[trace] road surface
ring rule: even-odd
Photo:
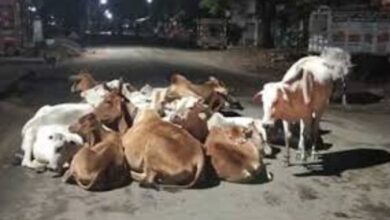
[[[352,106],[347,109],[334,105],[329,108],[321,124],[322,128],[327,131],[322,137],[329,148],[322,151],[322,166],[304,166],[298,165],[287,168],[282,163],[283,153],[278,153],[275,159],[265,159],[269,169],[274,175],[273,181],[260,184],[234,184],[223,182],[216,186],[204,189],[192,189],[173,193],[140,188],[136,182],[125,187],[105,192],[87,192],[75,186],[62,183],[60,179],[52,177],[50,173],[38,174],[28,169],[12,165],[13,154],[19,149],[21,140],[20,131],[24,123],[41,105],[80,100],[70,93],[67,77],[82,68],[87,68],[103,81],[121,76],[139,87],[147,82],[154,86],[167,85],[167,78],[172,71],[182,72],[195,81],[202,81],[210,75],[214,75],[224,80],[237,95],[246,107],[243,115],[261,117],[260,108],[251,103],[251,96],[268,78],[267,73],[262,73],[257,76],[233,68],[227,63],[213,63],[213,59],[204,52],[154,48],[130,47],[128,48],[99,48],[92,54],[85,58],[62,63],[54,69],[42,65],[20,64],[5,64],[0,67],[0,74],[5,76],[20,72],[33,70],[36,75],[20,82],[16,88],[0,100],[0,220],[14,220],[27,219],[31,220],[102,219],[158,219],[162,220],[187,219],[223,219],[306,220],[348,219],[381,220],[390,219],[390,138],[389,127],[390,121],[388,103],[380,103],[367,106]]]

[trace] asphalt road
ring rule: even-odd
[[[210,75],[214,75],[224,80],[243,102],[246,108],[242,114],[255,117],[261,117],[260,107],[251,104],[250,97],[268,77],[267,73],[256,76],[234,68],[229,63],[213,62],[213,57],[208,58],[206,52],[152,48],[132,47],[130,48],[110,48],[96,49],[95,53],[85,58],[62,63],[54,69],[45,66],[25,64],[5,64],[0,67],[0,74],[5,76],[20,72],[32,70],[36,72],[35,77],[23,80],[0,101],[0,220],[20,219],[39,220],[91,219],[170,219],[246,219],[309,220],[346,219],[383,220],[390,219],[390,169],[389,102],[384,102],[367,106],[352,106],[347,109],[334,105],[329,108],[321,124],[322,128],[327,132],[322,136],[328,148],[321,151],[322,157],[320,165],[305,166],[297,165],[287,168],[282,165],[282,153],[277,154],[275,159],[265,159],[269,169],[274,175],[274,181],[260,184],[234,184],[223,182],[216,186],[204,189],[192,189],[173,193],[140,188],[136,182],[125,187],[105,192],[87,192],[75,186],[62,183],[60,179],[51,177],[50,173],[38,174],[28,169],[12,165],[13,154],[20,148],[21,137],[19,132],[24,123],[41,105],[59,103],[79,100],[70,94],[67,77],[82,68],[89,68],[100,80],[108,80],[121,75],[138,87],[147,82],[154,86],[168,85],[167,78],[172,71],[179,71],[196,81],[202,81]]]

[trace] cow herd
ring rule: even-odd
[[[224,115],[225,110],[243,110],[242,106],[219,79],[212,77],[200,84],[193,83],[178,72],[171,75],[169,87],[153,88],[149,84],[139,89],[121,79],[104,82],[96,81],[91,74],[85,71],[70,77],[73,84],[70,91],[79,95],[83,101],[79,103],[67,103],[43,107],[23,126],[22,133],[23,166],[39,171],[49,170],[62,177],[64,182],[76,184],[85,190],[105,190],[122,186],[131,180],[139,182],[140,186],[158,189],[175,189],[196,187],[213,179],[239,183],[247,183],[261,179],[267,181],[272,179],[263,162],[265,156],[272,154],[270,132],[276,120],[283,120],[287,157],[286,161],[289,165],[289,139],[291,135],[289,124],[299,122],[301,126],[299,149],[300,159],[305,160],[310,155],[315,157],[320,119],[329,101],[334,81],[345,76],[350,65],[350,55],[339,48],[329,48],[319,56],[309,56],[301,59],[288,70],[282,81],[266,83],[261,91],[254,96],[254,100],[262,103],[264,114],[262,119],[238,116],[230,117]],[[312,146],[310,154],[306,153],[308,143]]]

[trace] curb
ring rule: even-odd
[[[3,99],[8,97],[11,93],[16,91],[17,89],[18,91],[18,85],[20,81],[22,81],[30,76],[33,77],[34,77],[35,72],[30,71],[20,75],[16,78],[11,80],[8,80],[0,86],[0,99]]]

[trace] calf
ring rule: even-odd
[[[91,113],[79,119],[79,121],[71,126],[69,130],[82,136],[86,142],[85,146],[80,149],[74,156],[69,168],[64,175],[64,181],[67,182],[73,180],[81,187],[86,190],[103,190],[121,185],[127,179],[126,176],[127,171],[125,159],[122,147],[120,135],[118,133],[105,130],[102,125],[97,119],[95,115]]]
[[[142,186],[159,187],[189,188],[195,185],[198,181],[203,169],[205,159],[201,143],[194,138],[186,131],[168,122],[163,121],[155,110],[141,110],[135,119],[133,127],[126,132],[122,139],[125,152],[126,158],[131,170],[131,175],[134,180],[139,181]]]
[[[21,147],[24,152],[24,155],[22,161],[22,165],[31,168],[38,168],[39,163],[33,162],[34,156],[34,151],[35,147],[41,146],[42,145],[34,145],[34,143],[38,142],[46,142],[47,145],[42,147],[39,151],[46,149],[49,151],[57,148],[55,142],[49,141],[47,143],[46,139],[51,135],[42,135],[37,137],[39,129],[44,126],[55,126],[62,129],[58,133],[68,136],[69,131],[68,133],[67,129],[69,125],[77,121],[80,117],[93,111],[93,107],[88,104],[83,104],[65,103],[67,104],[62,104],[51,106],[48,105],[40,108],[36,113],[24,126],[21,133],[23,138]],[[52,158],[39,158],[48,161],[52,161]],[[44,138],[45,140],[40,139]],[[49,144],[53,143],[54,145]]]
[[[261,139],[257,132],[254,132],[253,127],[248,129],[243,127],[235,126],[231,126],[227,127],[213,127],[210,132],[205,144],[207,156],[211,157],[211,162],[219,178],[230,182],[247,183],[255,179],[265,168],[265,167],[262,161],[261,147]]]

